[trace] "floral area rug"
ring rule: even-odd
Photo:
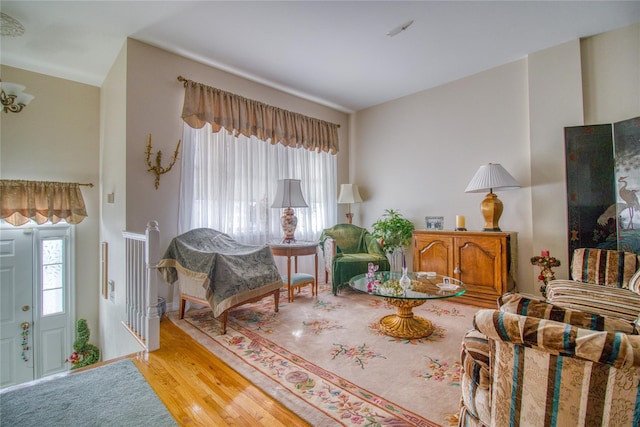
[[[379,333],[378,320],[385,315],[394,313],[395,309],[383,299],[347,289],[337,296],[332,295],[330,286],[320,285],[319,297],[312,297],[309,286],[296,294],[294,302],[288,304],[285,290],[281,293],[279,312],[274,313],[273,298],[266,298],[259,302],[243,306],[230,312],[226,335],[221,335],[221,326],[209,309],[189,310],[183,320],[178,320],[175,311],[169,316],[175,323],[241,374],[315,426],[414,426],[456,426],[460,397],[460,347],[462,336],[470,329],[477,307],[455,303],[455,299],[432,300],[414,309],[414,313],[433,322],[435,329],[431,336],[420,339],[398,339]]]

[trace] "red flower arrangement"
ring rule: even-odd
[[[80,354],[76,351],[75,351],[64,361],[67,363],[71,363],[72,365],[73,366],[78,365],[82,360],[82,355]]]

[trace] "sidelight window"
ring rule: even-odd
[[[65,242],[63,238],[54,238],[41,241],[40,250],[41,267],[42,293],[41,297],[42,307],[41,311],[43,316],[64,313],[64,298],[65,270],[64,266],[65,256],[65,250],[64,246]]]

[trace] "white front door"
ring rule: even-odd
[[[1,349],[2,371],[0,379],[0,388],[28,381],[67,370],[70,364],[64,362],[71,353],[74,331],[73,282],[73,228],[68,225],[51,225],[42,227],[7,229],[0,230],[0,299]]]
[[[0,234],[0,359],[1,360],[0,387],[6,387],[35,379],[33,355],[33,260],[32,229],[17,229],[11,230],[1,229]]]

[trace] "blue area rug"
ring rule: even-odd
[[[78,372],[48,381],[41,381],[24,387],[8,389],[0,393],[0,426],[120,426],[178,426],[173,418],[130,359],[126,359],[82,372]]]

